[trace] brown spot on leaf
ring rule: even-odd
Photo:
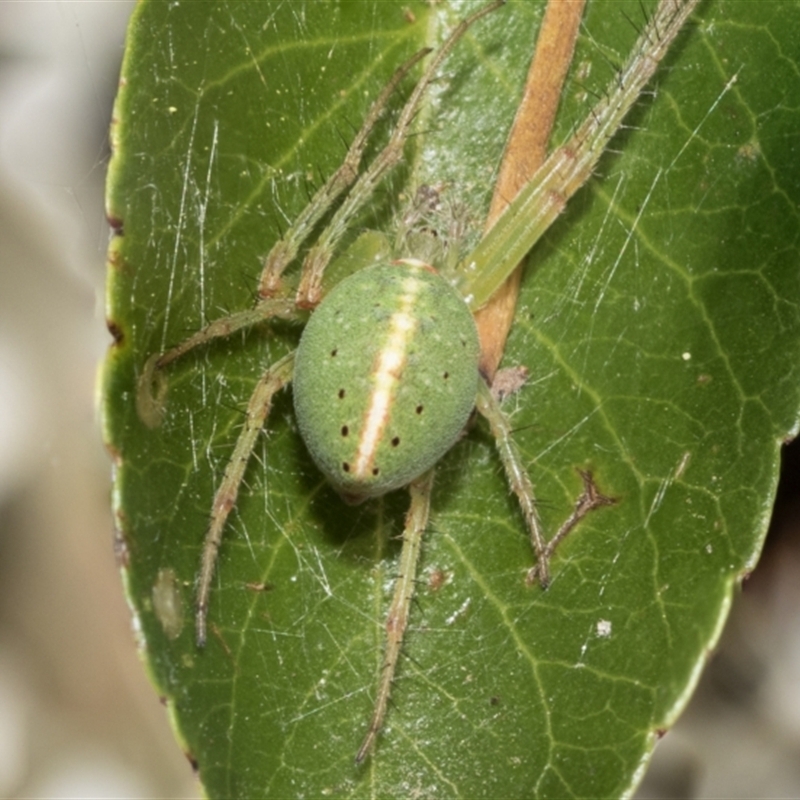
[[[120,237],[124,235],[124,224],[122,219],[111,214],[108,214],[106,218],[108,223],[112,230],[115,236],[120,236]]]
[[[114,346],[120,346],[125,338],[122,329],[113,320],[107,319],[106,322],[107,329],[114,339]]]

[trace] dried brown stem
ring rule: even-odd
[[[549,0],[541,26],[523,97],[510,133],[485,226],[487,231],[544,161],[564,82],[572,60],[585,0]],[[513,322],[522,271],[518,268],[487,304],[476,313],[482,353],[481,370],[491,380],[501,360],[507,336]]]

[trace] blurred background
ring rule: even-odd
[[[108,127],[132,1],[93,2],[0,2],[0,797],[197,797],[200,793],[189,764],[173,740],[165,710],[150,685],[134,645],[130,619],[113,553],[110,509],[110,463],[103,448],[95,407],[95,377],[109,340],[103,312],[104,258],[109,236],[103,209],[103,187],[108,159]]]
[[[109,156],[107,132],[122,54],[125,25],[134,5],[129,0],[0,2],[0,797],[198,797],[200,792],[189,765],[173,739],[166,712],[150,685],[135,648],[130,619],[113,554],[110,503],[110,462],[103,449],[95,407],[95,376],[110,340],[103,315],[104,258],[109,236],[103,210],[103,185]],[[738,597],[729,625],[682,720],[660,742],[639,798],[800,797],[800,453],[787,448],[778,509],[763,560]]]

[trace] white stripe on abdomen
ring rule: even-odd
[[[408,277],[402,284],[403,293],[400,297],[399,308],[390,318],[389,333],[385,347],[379,353],[373,375],[373,389],[370,395],[356,455],[354,469],[355,478],[367,479],[371,474],[376,451],[384,433],[389,416],[395,388],[407,358],[407,348],[416,327],[416,319],[413,313],[413,307],[420,291],[424,284],[413,277]]]

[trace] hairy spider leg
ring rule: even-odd
[[[274,299],[260,302],[253,308],[241,312],[237,312],[213,321],[178,345],[156,357],[154,364],[155,369],[162,369],[170,363],[189,351],[214,339],[226,337],[237,331],[254,325],[272,318],[293,319],[297,318],[297,310],[293,303],[286,299]]]
[[[503,5],[507,0],[496,0],[477,11],[457,25],[436,53],[406,102],[387,144],[357,180],[314,246],[309,251],[303,263],[296,301],[301,308],[312,308],[317,305],[321,297],[321,284],[324,271],[332,256],[336,246],[352,220],[372,195],[375,188],[385,175],[401,161],[406,140],[424,94],[445,57],[472,24]]]
[[[590,472],[578,470],[583,482],[583,489],[574,506],[573,511],[550,540],[546,540],[538,514],[533,486],[524,463],[522,456],[513,438],[513,431],[507,416],[500,407],[500,402],[487,384],[481,380],[476,406],[489,425],[510,487],[517,497],[530,535],[532,547],[536,556],[536,564],[527,572],[526,581],[529,585],[537,581],[546,588],[550,581],[549,560],[557,546],[588,513],[602,506],[615,504],[616,500],[603,495],[597,489]]]
[[[145,410],[144,417],[149,420],[158,419],[158,414],[153,412],[163,400],[166,385],[155,385],[157,372],[187,352],[216,338],[226,337],[237,331],[274,317],[292,319],[296,308],[293,302],[283,298],[270,299],[279,291],[281,274],[297,253],[299,247],[328,208],[358,177],[358,168],[370,133],[383,112],[391,95],[408,72],[425,56],[431,52],[431,48],[423,48],[397,69],[387,85],[373,103],[362,126],[352,143],[341,166],[318,191],[287,232],[272,248],[265,261],[258,288],[258,300],[254,308],[232,314],[213,321],[175,347],[161,354],[155,354],[147,360],[139,385],[148,393],[139,399]]]
[[[273,318],[296,319],[304,316],[289,299],[274,299],[260,301],[254,308],[232,314],[214,321],[166,352],[153,354],[146,361],[138,381],[136,402],[138,415],[149,428],[159,427],[164,417],[167,383],[160,371],[169,364],[193,349],[215,339],[226,337],[239,330]]]
[[[626,63],[598,102],[566,143],[554,150],[530,181],[519,193],[476,247],[457,267],[458,287],[470,308],[475,311],[488,301],[564,209],[568,200],[588,181],[611,139],[621,127],[625,116],[639,97],[699,0],[661,0],[639,37]]]
[[[259,299],[254,308],[226,316],[212,322],[165,353],[152,355],[145,364],[137,397],[140,415],[150,427],[156,427],[162,420],[166,384],[157,380],[157,373],[170,363],[196,347],[275,317],[287,319],[296,318],[297,307],[286,298],[269,298],[278,289],[281,275],[315,225],[331,205],[358,177],[358,169],[368,137],[384,110],[389,98],[405,76],[432,49],[424,47],[400,67],[372,105],[341,166],[315,195],[283,238],[275,244],[266,259],[258,290]],[[452,47],[475,21],[504,4],[506,0],[496,0],[460,23],[445,41],[407,101],[388,144],[358,181],[352,191],[304,262],[300,288],[297,293],[297,304],[304,308],[314,308],[320,300],[322,275],[337,244],[352,218],[366,202],[375,186],[387,172],[399,162],[410,126],[426,89],[442,61]]]
[[[294,319],[296,308],[294,302],[284,298],[271,299],[279,291],[281,274],[297,253],[298,249],[320,218],[341,193],[347,189],[358,176],[358,169],[369,134],[385,108],[389,98],[405,76],[432,49],[424,47],[397,69],[389,82],[372,105],[362,126],[350,147],[341,166],[317,192],[282,239],[275,244],[268,255],[259,281],[258,300],[254,308],[232,314],[213,321],[175,347],[161,354],[155,354],[147,360],[139,384],[140,388],[138,400],[142,417],[152,428],[161,423],[166,384],[157,381],[157,372],[187,352],[214,339],[228,336],[236,331],[276,317],[286,319]]]
[[[231,314],[213,321],[168,351],[151,356],[145,364],[144,375],[153,380],[153,374],[193,349],[217,338],[224,338],[239,330],[273,318],[294,319],[299,315],[293,301],[286,299],[272,299],[259,302],[254,308]]]
[[[273,296],[279,292],[282,273],[297,254],[300,247],[320,219],[340,195],[356,180],[362,156],[370,134],[384,111],[389,99],[408,72],[423,58],[431,52],[431,48],[423,48],[397,69],[389,82],[372,104],[362,125],[350,146],[340,167],[313,196],[309,203],[279,241],[271,249],[265,260],[257,294],[262,298]]]
[[[273,396],[291,381],[294,362],[294,351],[272,365],[259,380],[248,402],[244,423],[231,458],[228,462],[213,501],[209,526],[203,544],[201,567],[197,583],[196,620],[196,637],[198,647],[204,647],[206,640],[206,624],[210,589],[225,525],[230,512],[234,508],[243,477],[258,436],[264,425],[271,408]]]
[[[409,485],[411,501],[405,520],[402,547],[393,598],[385,623],[386,639],[379,685],[373,712],[366,735],[356,755],[356,764],[361,763],[371,753],[383,725],[410,614],[423,535],[428,523],[434,468]],[[529,585],[537,580],[545,587],[549,581],[548,561],[557,546],[584,517],[597,508],[616,503],[615,499],[604,496],[597,489],[589,472],[578,470],[585,485],[570,515],[550,541],[545,541],[538,514],[532,485],[520,453],[512,437],[512,429],[494,394],[485,382],[481,381],[476,406],[488,421],[510,486],[517,496],[529,530],[537,562],[529,571],[526,580]]]
[[[385,624],[386,642],[381,670],[381,676],[372,716],[367,733],[356,755],[356,764],[361,763],[371,751],[383,724],[387,709],[397,665],[410,613],[410,606],[414,594],[417,569],[421,548],[422,538],[428,523],[432,485],[435,470],[431,469],[409,485],[411,501],[405,520],[398,575],[396,579],[393,598]]]
[[[480,380],[476,404],[477,409],[489,424],[506,476],[509,486],[517,497],[530,535],[531,544],[536,556],[539,582],[545,589],[549,583],[549,554],[544,534],[537,510],[533,486],[518,448],[513,438],[510,424],[499,403],[484,380]]]

